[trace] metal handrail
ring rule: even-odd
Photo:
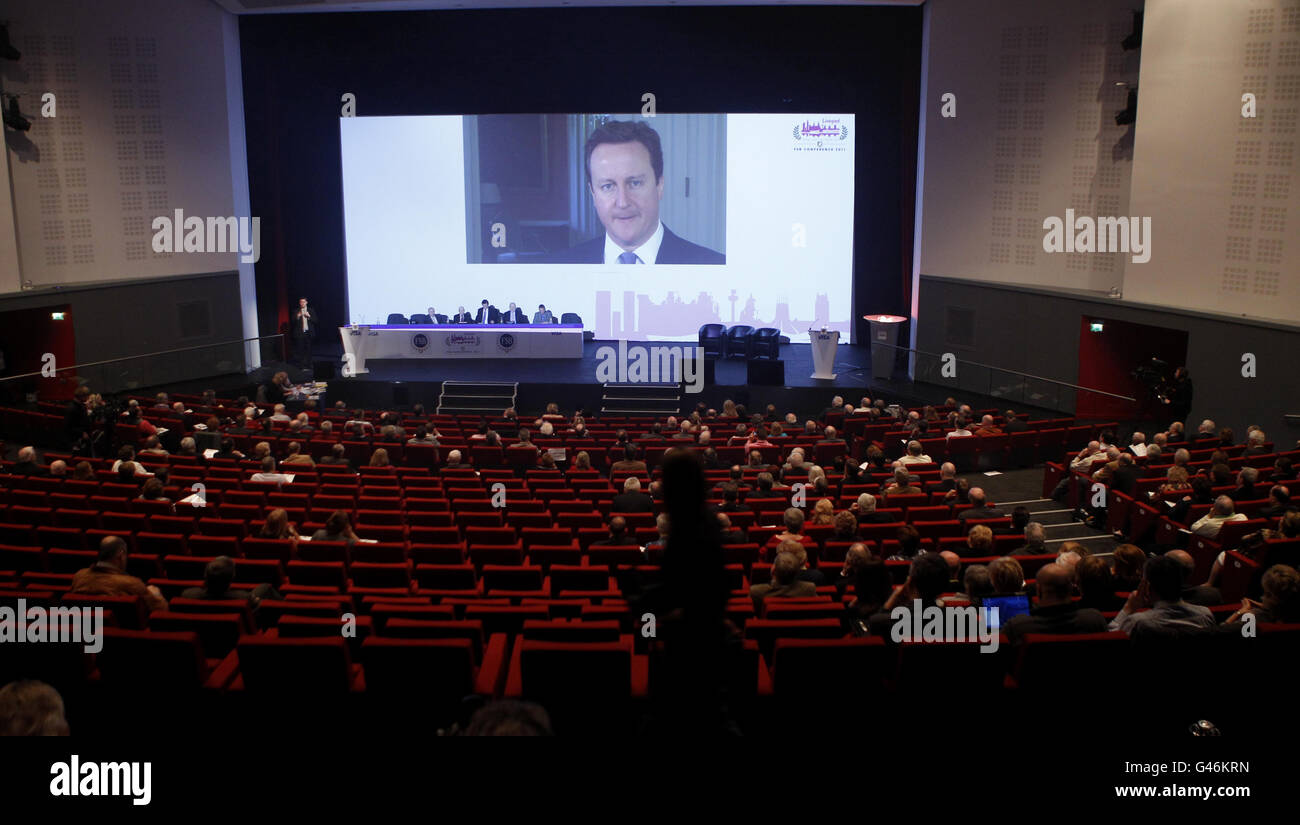
[[[284,337],[283,333],[275,334],[193,346],[122,357],[95,362],[56,368],[55,373],[71,370],[77,370],[120,362],[164,355],[168,355],[195,350],[224,346]],[[44,374],[42,370],[17,375],[0,377],[0,382],[32,377],[38,377]]]
[[[1056,379],[1048,378],[997,366],[956,358],[956,362],[1007,373],[1035,380],[1054,384],[1136,403],[1136,398],[1073,384]],[[932,353],[910,348],[878,342],[871,342],[872,346],[883,346],[895,349],[941,359],[944,354]]]

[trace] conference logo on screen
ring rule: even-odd
[[[412,338],[412,346],[415,351],[419,353],[424,353],[428,348],[430,343],[430,339],[428,335],[424,333],[416,333]]]
[[[794,126],[792,132],[795,145],[791,148],[795,151],[843,152],[848,150],[849,127],[839,118],[822,118],[815,120],[806,120]]]

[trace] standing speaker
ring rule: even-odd
[[[747,364],[747,383],[751,385],[785,385],[785,365],[783,360],[749,360]]]

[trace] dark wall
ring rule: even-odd
[[[196,276],[178,276],[105,285],[43,290],[0,297],[0,313],[66,304],[75,337],[75,362],[61,367],[242,339],[238,273],[230,272]],[[77,371],[97,391],[111,392],[242,370],[242,348],[236,347],[199,350],[167,356],[134,360]],[[0,377],[40,370],[40,363],[14,363],[7,359]],[[39,323],[68,323],[50,321],[47,314]]]
[[[867,311],[907,313],[910,288],[921,32],[921,8],[802,7],[794,8],[591,8],[241,16],[240,33],[252,212],[262,218],[264,253],[256,266],[260,329],[270,333],[287,324],[289,301],[307,293],[321,312],[323,329],[346,321],[343,224],[338,117],[344,92],[357,95],[357,115],[639,112],[642,93],[654,92],[661,112],[853,112],[857,122],[854,257],[855,318]]]
[[[1099,298],[1057,294],[1042,290],[921,276],[917,349],[934,353],[953,352],[957,357],[1073,383],[1079,383],[1079,334],[1081,318],[1087,315],[1187,332],[1187,364],[1194,383],[1193,408],[1188,420],[1195,425],[1208,416],[1220,426],[1232,427],[1240,442],[1248,424],[1259,424],[1276,444],[1292,445],[1300,435],[1300,430],[1285,425],[1283,415],[1300,413],[1300,382],[1294,381],[1296,352],[1300,352],[1300,329],[1164,309]],[[951,342],[948,327],[949,310],[972,312],[975,332],[972,345],[962,347]],[[1256,378],[1242,377],[1242,353],[1253,353],[1257,360]],[[1156,354],[1136,349],[1130,368]]]

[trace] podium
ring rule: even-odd
[[[906,317],[891,315],[868,315],[863,317],[870,322],[870,337],[872,353],[872,377],[876,379],[890,379],[895,363],[898,332],[901,324],[908,320]]]
[[[840,333],[838,331],[814,330],[809,329],[809,333],[812,346],[814,372],[810,377],[816,379],[833,379],[837,376],[833,371]]]

